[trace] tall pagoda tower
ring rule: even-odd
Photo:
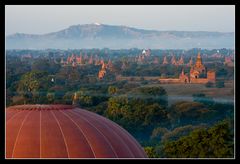
[[[165,56],[164,55],[163,64],[168,64],[167,57]]]
[[[204,65],[203,66],[202,61],[200,53],[200,51],[197,56],[197,59],[195,65],[191,67],[190,72],[190,78],[193,79],[199,78],[200,74],[206,74],[206,69]]]
[[[80,57],[76,56],[77,65],[78,64],[82,64],[82,55],[78,56]]]
[[[197,56],[197,59],[195,64],[194,69],[200,72],[201,73],[205,73],[206,72],[206,68],[205,67],[202,63],[202,61],[200,53],[200,51]]]
[[[98,78],[100,79],[104,79],[102,78],[104,77],[106,73],[106,69],[107,65],[103,62],[101,69],[98,74]]]
[[[192,58],[192,56],[189,61],[188,66],[192,67],[193,63]]]
[[[89,59],[88,64],[93,64],[93,56],[91,55]]]
[[[177,62],[174,55],[173,54],[171,61],[172,66],[173,65],[177,65]]]
[[[202,65],[202,61],[200,53],[200,51],[197,56],[197,58],[196,62],[195,67],[201,67]]]
[[[184,64],[184,60],[182,55],[178,62],[179,65],[183,65]]]
[[[111,72],[113,69],[113,64],[111,60],[109,59],[108,64],[107,62],[107,67]]]

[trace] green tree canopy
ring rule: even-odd
[[[163,87],[159,86],[157,87],[142,87],[134,89],[134,91],[132,92],[134,95],[134,97],[142,99],[147,103],[150,104],[154,103],[158,103],[163,107],[167,107],[168,103],[168,98],[166,90]]]
[[[35,98],[35,103],[37,103],[36,97],[37,99],[37,97],[46,95],[46,91],[48,87],[50,82],[49,81],[47,77],[47,73],[46,72],[38,71],[32,71],[22,75],[22,76],[18,84],[17,88],[17,92],[18,94],[23,96],[27,99]]]
[[[214,111],[213,110],[209,110],[205,105],[199,102],[191,102],[185,101],[181,101],[174,104],[169,108],[169,112],[170,112],[169,116],[172,122],[172,125],[178,126],[185,125],[190,124],[188,123],[194,124],[204,121],[210,121],[208,120],[214,113]]]
[[[162,136],[163,136],[167,133],[169,133],[168,129],[166,128],[160,127],[155,128],[152,132],[151,139],[160,140],[161,140]]]
[[[108,89],[108,94],[111,95],[117,94],[116,93],[118,89],[116,88],[118,87],[113,86],[109,86]]]
[[[144,151],[145,151],[149,159],[150,158],[159,158],[159,156],[156,152],[154,148],[155,147],[146,146],[148,147],[144,147]]]
[[[152,128],[156,126],[165,125],[168,120],[167,113],[165,109],[157,103],[151,104],[149,104],[142,100],[134,97],[129,97],[125,96],[119,96],[111,97],[108,102],[108,107],[105,113],[106,116],[116,122],[123,126],[127,129],[134,131],[137,131],[143,129],[147,127]]]
[[[190,135],[182,137],[179,140],[166,143],[163,148],[166,157],[175,158],[233,158],[233,134],[231,133],[230,126],[229,122],[226,120],[216,124],[212,127],[208,129],[201,128],[193,131]]]

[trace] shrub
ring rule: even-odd
[[[209,88],[213,87],[213,83],[212,82],[208,82],[204,85],[208,88]]]
[[[219,88],[224,88],[225,86],[224,81],[217,81],[216,83],[216,87]]]
[[[154,148],[155,147],[144,147],[144,151],[145,151],[149,159],[150,158],[159,158],[159,156],[156,152]]]

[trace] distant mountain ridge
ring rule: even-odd
[[[234,48],[234,32],[219,32],[197,31],[166,31],[148,30],[140,29],[124,26],[108,25],[104,24],[94,23],[95,24],[74,25],[62,30],[45,34],[38,35],[36,34],[30,34],[18,33],[6,36],[6,49],[37,49],[56,48],[60,49],[77,48],[111,48],[115,49],[124,48]]]

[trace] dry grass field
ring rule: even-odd
[[[187,100],[191,101],[192,99],[192,95],[196,93],[203,93],[208,97],[210,97],[214,98],[215,101],[222,102],[233,102],[234,98],[234,85],[233,81],[226,81],[225,83],[225,87],[223,88],[215,88],[217,87],[209,88],[205,87],[205,85],[203,84],[150,84],[145,86],[160,86],[164,87],[168,94],[169,98],[169,105],[170,105],[175,102],[183,100]]]

